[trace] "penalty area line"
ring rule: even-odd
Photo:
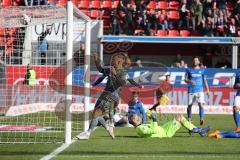
[[[46,155],[39,160],[49,160],[53,158],[62,152],[66,149],[72,144],[76,142],[78,140],[75,138],[71,140],[71,143],[67,144],[65,144],[65,143],[61,145],[61,146],[57,148],[52,152],[47,155]]]

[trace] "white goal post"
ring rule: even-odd
[[[89,125],[89,112],[93,106],[90,100],[90,53],[99,49],[99,35],[101,35],[101,22],[92,20],[73,5],[72,1],[68,1],[67,6],[54,6],[0,7],[0,52],[4,55],[0,58],[4,68],[4,77],[0,76],[0,90],[1,94],[0,99],[0,143],[53,143],[64,142],[69,144],[74,136],[80,132],[88,129]],[[29,67],[35,71],[34,85],[30,85],[30,79],[25,83]],[[80,44],[84,44],[84,56],[79,56],[76,63],[74,55],[82,49]],[[47,50],[43,58],[40,44],[44,42],[46,39]],[[46,33],[44,40],[39,39]],[[73,93],[77,90],[79,94]],[[79,71],[83,68],[83,72]]]

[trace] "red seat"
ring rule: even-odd
[[[147,8],[148,9],[154,9],[155,11],[156,7],[156,3],[155,0],[151,0],[148,5]]]
[[[190,31],[188,30],[181,30],[180,32],[180,36],[185,37],[191,36],[190,35]]]
[[[158,7],[157,8],[161,10],[167,10],[168,6],[167,2],[165,1],[159,1],[158,3]]]
[[[90,4],[89,0],[81,0],[79,4],[78,3],[78,8],[83,9],[88,9]]]
[[[177,11],[169,11],[168,14],[168,18],[170,19],[177,20],[181,17],[179,17],[179,12]]]
[[[72,0],[72,3],[76,6],[78,6],[79,3],[78,0]]]
[[[5,29],[4,28],[0,28],[0,36],[4,36],[5,34]]]
[[[157,32],[157,36],[158,36],[162,37],[167,36],[167,31],[165,30],[158,30]]]
[[[180,4],[179,6],[179,2],[175,1],[171,1],[170,0],[168,9],[173,10],[179,10]]]
[[[177,30],[169,30],[168,35],[168,36],[173,37],[179,36],[179,31]]]
[[[88,10],[81,10],[84,14],[90,17],[90,11]]]
[[[115,0],[113,3],[113,9],[116,9],[118,7],[119,1],[120,0]]]
[[[198,31],[193,31],[191,34],[191,36],[202,36],[202,34]]]
[[[1,5],[4,6],[12,6],[13,5],[12,0],[2,0],[2,1]]]
[[[63,6],[67,4],[67,0],[59,0],[58,3],[58,5]]]
[[[100,9],[101,8],[101,4],[100,0],[93,0],[91,4],[91,8],[96,9]]]
[[[102,8],[107,9],[111,9],[112,7],[112,1],[110,0],[104,0],[102,4]]]
[[[101,12],[98,10],[92,10],[90,14],[90,17],[94,19],[96,19],[100,17],[101,16]]]

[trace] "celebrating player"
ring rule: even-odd
[[[236,130],[234,131],[239,132],[240,132],[240,71],[238,71],[238,73],[236,75],[234,87],[234,89],[237,89],[236,98],[235,96],[233,111],[233,115],[236,126]]]
[[[177,115],[173,120],[168,122],[161,126],[158,125],[156,121],[156,117],[153,116],[153,122],[151,123],[138,125],[136,128],[137,134],[141,137],[154,137],[163,138],[167,137],[169,138],[173,137],[178,130],[183,126],[190,131],[194,133],[199,133],[202,137],[205,136],[210,129],[210,127],[203,128],[199,128],[195,126],[190,122],[186,120],[186,118],[182,115]]]
[[[204,97],[204,84],[207,90],[207,94],[209,94],[209,89],[207,81],[205,75],[205,69],[200,67],[200,58],[198,57],[194,57],[193,60],[193,68],[189,68],[186,70],[185,81],[188,85],[189,83],[188,90],[188,105],[187,112],[188,120],[191,121],[191,112],[192,106],[196,100],[199,106],[200,124],[201,125],[203,125],[204,121],[204,110],[203,106],[205,102]]]
[[[98,54],[94,54],[94,58],[96,66],[99,72],[104,74],[104,75],[108,76],[108,78],[106,86],[96,103],[93,112],[93,117],[89,127],[88,131],[80,133],[77,137],[79,139],[89,139],[91,132],[95,129],[99,122],[108,132],[109,134],[112,138],[115,138],[113,130],[114,125],[113,122],[113,108],[118,105],[121,87],[125,85],[128,81],[133,85],[141,88],[143,87],[134,81],[134,80],[127,78],[127,74],[126,70],[128,63],[128,58],[125,53],[119,53],[112,56],[111,66],[112,67],[108,68],[103,67],[97,55]],[[108,111],[111,125],[107,125],[105,120],[102,115],[102,114],[107,111]]]
[[[146,123],[146,115],[145,110],[141,101],[138,100],[139,94],[138,92],[133,92],[132,95],[132,100],[129,101],[128,104],[129,107],[127,115],[125,116],[117,122],[116,121],[115,126],[121,126],[128,123],[126,122],[128,122],[134,126],[138,126],[137,125],[140,119],[142,119],[141,123],[144,124]]]

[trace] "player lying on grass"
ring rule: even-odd
[[[204,121],[204,110],[203,106],[205,102],[204,95],[204,84],[207,90],[207,94],[209,94],[209,89],[205,74],[205,69],[200,67],[200,58],[198,57],[194,57],[193,60],[193,68],[189,68],[186,70],[185,81],[189,86],[188,87],[188,103],[187,112],[188,120],[191,121],[191,113],[192,105],[193,105],[195,101],[197,101],[199,108],[200,121],[200,125],[203,125]]]
[[[134,126],[136,126],[136,121],[140,121],[141,119],[141,123],[144,124],[146,123],[146,115],[145,110],[143,106],[143,104],[139,99],[138,101],[139,93],[137,92],[132,92],[132,101],[131,99],[128,103],[128,107],[129,106],[127,114],[122,118],[119,121],[115,122],[115,126],[122,126],[127,124],[128,122]]]
[[[113,117],[112,112],[115,106],[117,106],[119,102],[120,92],[122,86],[126,85],[127,81],[128,81],[133,85],[142,88],[142,86],[137,83],[133,80],[128,78],[127,75],[128,62],[128,58],[125,53],[118,53],[112,56],[110,68],[103,67],[97,55],[98,54],[94,54],[94,58],[96,66],[99,72],[102,73],[108,77],[107,83],[105,88],[95,104],[92,116],[93,117],[90,124],[89,129],[85,132],[80,133],[76,138],[81,139],[89,139],[90,135],[94,130],[99,123],[108,131],[109,135],[113,138],[115,138],[113,130],[114,125],[113,122]],[[102,115],[106,112],[110,113],[109,114],[109,117],[110,125],[108,125]]]
[[[240,138],[240,133],[238,132],[232,132],[234,131],[230,132],[222,132],[217,130],[213,132],[208,135],[208,137],[213,138],[211,137],[220,138]]]
[[[202,137],[206,135],[209,132],[210,128],[210,127],[203,128],[199,128],[197,127],[187,120],[186,119],[183,115],[177,115],[173,120],[166,123],[160,126],[158,124],[155,116],[153,114],[152,117],[153,123],[144,124],[140,124],[136,127],[136,131],[139,136],[142,137],[152,137],[165,138],[169,138],[173,137],[178,130],[183,126],[184,127],[193,133],[199,133]]]
[[[236,126],[236,130],[234,131],[239,132],[240,132],[240,71],[238,71],[238,73],[236,75],[234,87],[234,89],[237,89],[236,98],[235,96],[233,111],[233,115]]]

